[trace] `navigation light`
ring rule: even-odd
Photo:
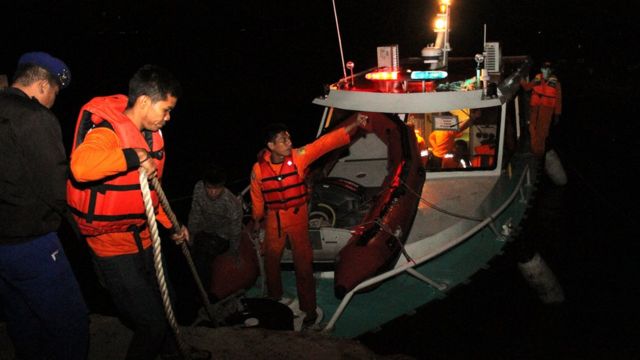
[[[365,78],[369,80],[397,80],[398,78],[398,71],[373,71],[375,72],[366,73]]]
[[[414,71],[412,72],[411,73],[411,79],[414,80],[435,80],[447,78],[448,74],[446,71]]]

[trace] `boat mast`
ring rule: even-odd
[[[338,19],[336,7],[335,0],[332,0],[334,15],[337,32],[338,39],[341,58],[343,73],[343,78],[346,83],[347,76],[345,63],[343,50],[341,38],[341,33],[340,31]]]
[[[424,59],[424,62],[431,64],[431,69],[439,69],[446,68],[448,63],[448,52],[451,51],[449,41],[450,19],[450,10],[451,0],[439,0],[439,11],[436,17],[433,30],[436,34],[436,42],[422,49],[421,54]]]

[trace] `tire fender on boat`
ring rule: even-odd
[[[558,155],[555,150],[551,149],[545,153],[545,163],[544,168],[546,173],[555,185],[561,186],[566,185],[567,181],[567,176],[560,159]]]
[[[525,279],[531,287],[536,291],[539,298],[543,303],[548,304],[562,303],[564,300],[564,293],[560,284],[552,271],[537,251],[531,260],[523,263],[518,263],[519,269]]]

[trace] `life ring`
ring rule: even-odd
[[[313,205],[316,208],[322,208],[314,210],[309,213],[309,224],[310,228],[317,229],[321,227],[334,227],[336,223],[336,213],[334,209],[326,203],[318,203]]]

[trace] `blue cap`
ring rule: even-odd
[[[22,55],[18,61],[18,65],[27,64],[33,64],[45,69],[57,79],[60,84],[61,88],[66,88],[69,84],[71,80],[71,74],[69,69],[65,63],[59,59],[52,56],[44,52],[30,52]]]

